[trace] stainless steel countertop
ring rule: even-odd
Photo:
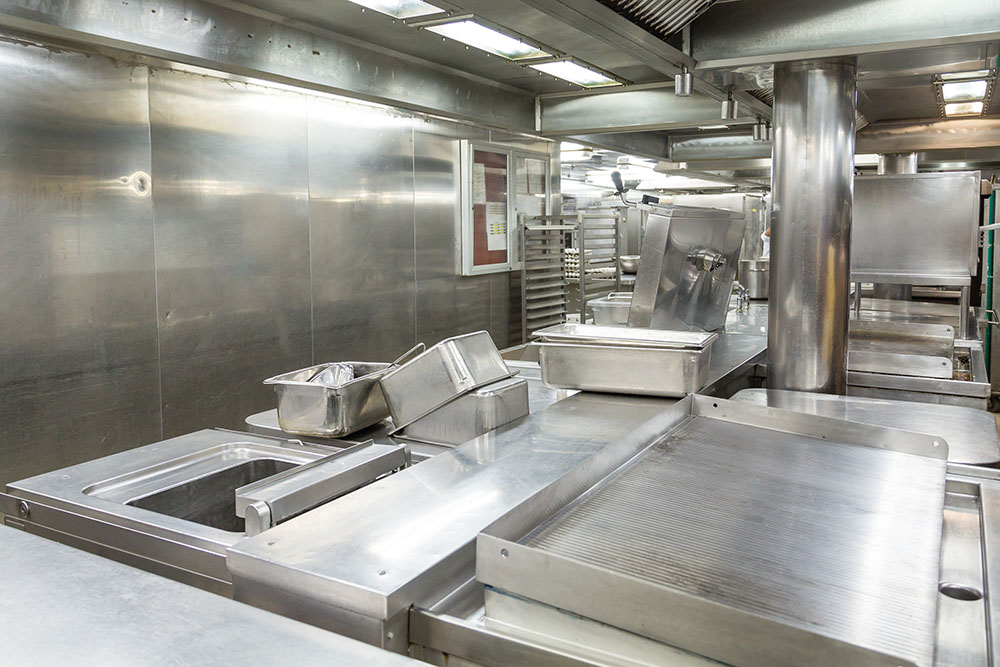
[[[103,665],[339,665],[409,665],[424,664],[344,637],[6,526],[0,526],[0,587],[4,591],[0,617],[4,663],[14,665],[96,664]]]
[[[762,389],[745,389],[734,395],[733,400],[875,425],[928,434],[944,438],[949,446],[948,462],[979,465],[988,465],[1000,461],[1000,444],[994,415],[987,411],[957,406],[872,398]]]
[[[237,600],[243,587],[264,584],[317,603],[330,605],[372,618],[387,619],[449,585],[454,587],[473,576],[475,539],[480,530],[581,465],[608,465],[609,449],[620,456],[641,450],[663,432],[656,418],[675,401],[582,392],[534,411],[529,417],[450,450],[289,521],[256,538],[247,539],[228,552],[227,563],[234,579]]]

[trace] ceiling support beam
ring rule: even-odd
[[[504,129],[531,132],[534,128],[535,99],[533,95],[446,67],[373,46],[334,33],[318,30],[307,31],[284,24],[279,16],[272,19],[194,0],[0,0],[0,30],[26,33],[41,38],[121,52],[316,90]]]
[[[749,131],[737,134],[711,134],[705,133],[671,134],[669,140],[669,156],[673,162],[689,162],[709,160],[748,159],[759,159],[770,158],[772,153],[772,142],[754,141]]]
[[[673,90],[660,88],[637,90],[625,88],[612,93],[572,97],[539,97],[539,126],[535,129],[545,136],[562,136],[578,134],[628,132],[685,128],[725,123],[729,125],[747,125],[756,121],[751,115],[725,121],[720,120],[721,106],[717,101],[702,94],[689,97],[679,97],[673,94]]]
[[[733,68],[809,59],[897,51],[946,45],[1000,40],[1000,2],[993,0],[827,0],[821,2],[803,2],[799,0],[743,0],[733,3],[718,3],[690,25],[691,53],[700,69]]]
[[[899,153],[903,152],[1000,147],[1000,118],[970,118],[945,120],[876,122],[857,132],[857,151],[863,153]]]
[[[667,155],[667,134],[658,132],[639,132],[635,133],[595,134],[566,136],[566,140],[583,144],[597,148],[642,157],[658,160],[664,159]]]

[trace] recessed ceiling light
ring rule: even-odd
[[[698,130],[705,130],[726,129],[729,127],[727,124],[717,124],[711,125],[698,126]]]
[[[529,58],[548,57],[553,55],[505,34],[471,20],[463,20],[454,22],[435,25],[426,27],[429,31],[482,50],[492,54],[497,55],[513,60]]]
[[[533,68],[556,77],[587,88],[617,85],[622,85],[618,81],[595,71],[568,60],[529,65]]]
[[[984,105],[982,101],[973,102],[949,103],[945,105],[945,114],[948,116],[971,115],[981,115]]]
[[[399,19],[407,19],[442,12],[443,10],[429,3],[418,0],[348,0],[351,2],[393,17]]]
[[[987,69],[979,70],[951,73],[941,74],[940,77],[943,80],[957,80],[981,77],[985,77],[991,72]]]
[[[962,100],[982,100],[986,93],[988,85],[987,80],[972,80],[970,81],[965,81],[946,83],[942,84],[942,97],[947,102]]]

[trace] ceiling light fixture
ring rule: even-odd
[[[421,0],[348,0],[353,3],[398,19],[406,19],[443,12],[444,10]]]
[[[533,64],[529,67],[586,88],[621,85],[621,82],[594,70],[578,64],[570,60],[560,60],[551,62]]]
[[[971,80],[969,81],[964,81],[945,83],[941,84],[942,97],[947,102],[967,100],[982,100],[987,92],[988,84],[987,80]]]
[[[987,69],[979,70],[942,74],[940,76],[941,80],[948,81],[957,80],[986,77],[991,71]]]
[[[551,57],[550,53],[510,36],[472,20],[459,21],[426,26],[427,30],[462,43],[511,60]]]
[[[946,116],[956,116],[979,115],[982,113],[984,105],[983,101],[978,101],[974,102],[962,102],[945,104],[945,112]]]

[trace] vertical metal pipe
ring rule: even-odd
[[[918,170],[918,156],[917,152],[879,155],[878,170],[878,175],[897,174],[916,174]],[[912,300],[912,285],[898,284],[875,283],[873,287],[873,297],[880,299]]]
[[[855,130],[856,67],[853,58],[776,64],[775,68],[772,218],[768,345],[768,387],[773,388],[842,394],[846,392],[850,265],[850,231],[853,201],[853,165]]]
[[[958,335],[960,339],[966,339],[969,337],[968,326],[970,299],[970,286],[961,287],[959,307],[959,331]]]

